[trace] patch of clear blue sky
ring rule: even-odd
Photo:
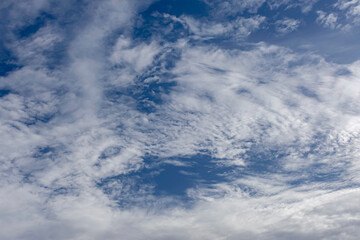
[[[20,68],[20,65],[18,65],[17,60],[17,59],[5,45],[5,42],[2,40],[0,40],[0,77],[2,76],[6,76],[7,74]]]
[[[183,201],[192,201],[187,195],[186,191],[191,188],[195,188],[199,186],[210,186],[213,184],[230,180],[234,173],[234,168],[217,164],[218,159],[214,159],[208,154],[204,153],[190,156],[182,156],[166,158],[161,158],[149,155],[144,158],[144,165],[140,170],[129,173],[103,179],[97,183],[99,187],[103,189],[104,192],[114,196],[121,206],[130,199],[123,199],[121,195],[113,194],[117,184],[122,186],[121,189],[131,189],[133,195],[137,195],[146,188],[149,191],[146,193],[158,197],[165,197],[170,196]],[[183,165],[176,165],[173,161],[179,162]]]
[[[206,16],[208,14],[209,8],[203,1],[195,0],[161,0],[157,1],[153,4],[145,11],[142,14],[145,18],[149,16],[154,12],[165,13],[177,16],[184,15],[190,15],[200,17]]]
[[[7,89],[0,89],[0,98],[5,96],[11,93],[11,90]]]

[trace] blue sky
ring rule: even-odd
[[[25,1],[3,0],[0,5],[0,197],[0,239],[12,240],[71,239],[122,239],[126,240],[153,239],[357,239],[360,234],[360,208],[358,202],[360,195],[360,52],[358,32],[360,28],[360,0],[141,0],[67,1],[33,0]]]

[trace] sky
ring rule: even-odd
[[[9,240],[104,240],[175,240],[179,239],[202,240],[254,240],[357,239],[360,234],[360,55],[360,0],[49,0],[1,0],[0,8],[0,239]]]

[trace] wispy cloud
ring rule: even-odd
[[[346,13],[346,17],[352,20],[355,25],[359,24],[360,18],[359,20],[360,12],[360,1],[356,0],[348,1],[340,0],[334,5],[338,8]]]
[[[176,17],[168,14],[164,14],[164,17],[172,20],[172,21],[181,23],[185,29],[189,31],[191,36],[195,39],[201,39],[226,38],[234,39],[239,40],[244,39],[250,35],[251,33],[256,31],[260,28],[261,24],[265,22],[266,18],[262,16],[257,15],[249,18],[239,17],[231,21],[220,21],[212,20],[196,19],[190,16],[184,16]]]
[[[278,20],[275,23],[275,24],[277,31],[281,33],[286,33],[294,31],[298,28],[299,28],[301,22],[300,21],[295,19],[285,18],[286,19]]]
[[[353,1],[348,1],[338,0],[333,6],[333,12],[328,13],[320,10],[317,12],[319,16],[316,20],[325,27],[333,29],[339,29],[349,31],[355,27],[358,27],[360,23],[360,1],[355,0]]]
[[[337,22],[338,20],[337,14],[333,13],[327,14],[325,12],[321,11],[317,11],[318,16],[317,21],[319,23],[325,27],[327,27],[333,29],[337,28],[339,26]]]

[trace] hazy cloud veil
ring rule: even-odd
[[[3,0],[0,4],[0,190],[0,239],[9,240],[28,239],[124,239],[357,239],[360,234],[360,66],[359,56],[360,1],[334,0],[290,1],[236,0],[125,0],[81,1],[33,0],[25,1]]]

